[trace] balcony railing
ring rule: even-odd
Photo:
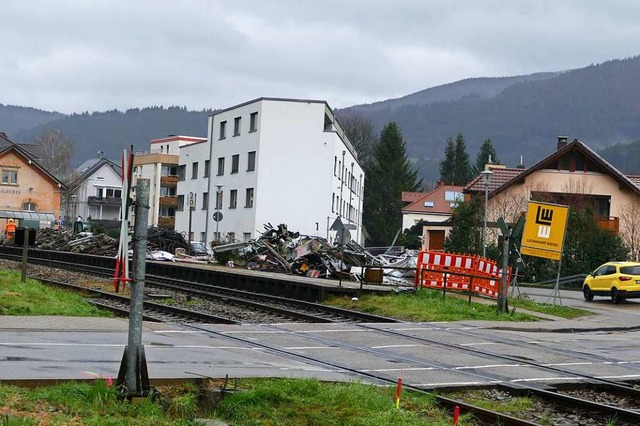
[[[175,217],[164,216],[160,216],[158,219],[158,227],[159,227],[172,230],[175,228]]]
[[[595,217],[599,228],[603,230],[608,231],[614,234],[614,235],[618,235],[619,231],[619,217]]]
[[[159,199],[160,206],[167,207],[177,207],[178,205],[178,197],[176,196],[161,196]]]
[[[172,187],[177,186],[178,178],[178,176],[174,176],[172,175],[170,176],[161,176],[161,181],[160,179],[161,186],[170,187]]]
[[[107,197],[93,196],[89,196],[87,201],[89,205],[95,205],[120,206],[123,200],[119,197]]]

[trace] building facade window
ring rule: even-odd
[[[192,174],[191,179],[197,179],[198,175],[198,162],[193,162],[192,165]]]
[[[234,131],[233,136],[238,136],[240,135],[241,123],[241,117],[238,117],[234,118]]]
[[[229,243],[231,243],[235,242],[235,232],[228,232],[227,235],[227,239]]]
[[[254,188],[246,188],[246,198],[245,207],[248,208],[252,208],[254,204]]]
[[[36,210],[36,204],[32,202],[27,202],[22,205],[22,210],[25,211],[35,212]]]
[[[235,209],[237,206],[237,189],[234,189],[230,190],[230,199],[229,208],[231,209]]]
[[[177,210],[179,211],[183,211],[184,209],[184,195],[178,195],[177,200]]]
[[[203,177],[205,177],[205,178],[209,177],[210,171],[210,160],[205,160],[204,165],[204,173]]]
[[[255,171],[256,151],[250,151],[252,152],[248,152],[248,156],[247,171]]]
[[[249,132],[256,132],[257,130],[257,124],[258,112],[254,112],[250,114],[250,127]]]
[[[334,176],[337,176],[337,156],[334,156],[334,166],[333,173],[334,171]]]
[[[17,184],[17,180],[18,170],[16,169],[11,169],[3,168],[2,171],[2,183],[5,184],[15,185]]]
[[[218,210],[222,209],[223,195],[223,191],[220,191],[216,192],[216,202],[215,209]]]
[[[207,209],[208,201],[208,192],[203,192],[202,203],[202,209],[205,210]]]
[[[186,170],[186,165],[180,165],[177,170],[178,175],[178,179],[179,181],[183,181],[185,180]]]
[[[219,139],[221,140],[226,138],[226,126],[227,122],[226,121],[222,121],[220,124],[220,126]]]
[[[225,162],[225,158],[223,157],[219,157],[218,160],[218,164],[217,175],[220,176],[224,175]]]
[[[238,173],[239,167],[239,154],[236,154],[232,156],[232,167],[231,172],[232,174],[237,173]]]
[[[332,196],[332,205],[331,210],[333,214],[335,211],[335,193],[333,193]]]
[[[244,242],[250,241],[251,239],[251,233],[247,232],[243,233],[243,238]]]
[[[206,232],[201,232],[200,235],[200,241],[205,242],[206,240]]]

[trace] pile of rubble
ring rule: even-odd
[[[87,235],[83,234],[75,234],[70,230],[64,230],[48,228],[37,229],[35,244],[35,248],[45,250],[70,251],[70,252],[115,257],[118,251],[119,240],[104,234]],[[172,260],[192,262],[206,262],[210,260],[208,256],[195,256],[188,243],[180,233],[162,228],[150,227],[147,233],[148,246],[147,258],[158,260]]]
[[[266,224],[264,232],[259,238],[241,243],[234,243],[215,246],[213,250],[215,254],[233,251],[243,260],[244,266],[248,269],[273,272],[291,273],[302,276],[322,278],[338,278],[347,280],[360,281],[364,278],[365,270],[370,267],[383,268],[386,282],[395,281],[406,283],[413,277],[417,258],[416,253],[404,249],[394,254],[387,253],[375,256],[353,240],[342,244],[331,245],[324,238],[315,236],[302,236],[295,232],[290,232],[284,223],[275,228],[270,224]]]

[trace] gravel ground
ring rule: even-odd
[[[531,407],[513,410],[508,412],[512,416],[542,425],[555,426],[596,426],[603,425],[630,426],[632,424],[618,421],[611,423],[597,413],[589,413],[577,408],[559,405],[537,397],[529,397],[532,403]],[[496,406],[492,409],[498,409],[499,404],[510,404],[517,398],[505,391],[498,389],[483,389],[453,394],[452,397],[473,403],[473,400],[496,401]],[[618,405],[619,399],[610,393],[587,390],[566,391],[566,390],[561,393],[578,398],[597,402],[608,405]]]

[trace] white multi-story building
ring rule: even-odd
[[[362,242],[362,200],[364,189],[364,175],[353,146],[336,120],[332,110],[325,101],[270,98],[260,98],[211,114],[208,125],[208,155],[200,156],[204,149],[200,146],[180,148],[180,167],[186,170],[185,181],[192,179],[188,186],[181,183],[178,189],[178,197],[188,200],[190,193],[196,194],[194,208],[191,212],[191,238],[207,241],[243,241],[258,237],[268,222],[274,226],[283,223],[292,231],[334,239],[335,233],[329,229],[337,217],[353,228],[350,232],[354,240]],[[176,213],[176,231],[188,231],[189,208],[184,208]],[[206,163],[209,159],[210,173],[205,178]],[[217,222],[214,215],[223,218]]]

